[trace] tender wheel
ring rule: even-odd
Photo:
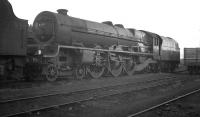
[[[149,64],[149,71],[150,73],[154,72],[154,64]]]
[[[161,68],[159,64],[152,64],[152,70],[155,74],[156,73],[161,71]]]
[[[156,70],[157,74],[158,72],[162,72],[162,69],[160,64],[156,64]]]
[[[57,79],[58,75],[58,70],[56,66],[52,64],[53,65],[49,65],[47,69],[46,77],[48,81],[55,81]]]
[[[117,77],[121,74],[122,70],[122,68],[123,68],[121,63],[118,61],[114,61],[110,60],[109,63],[109,70],[111,74],[115,77]]]
[[[93,77],[91,78],[99,78],[103,75],[105,68],[106,67],[94,65],[89,65],[87,68],[88,73]]]
[[[86,75],[86,71],[85,66],[81,65],[82,66],[77,66],[75,69],[75,78],[79,80],[83,79]]]
[[[149,64],[146,68],[146,72],[149,73],[153,70],[150,69],[153,67]]]
[[[134,74],[135,70],[136,62],[135,63],[133,59],[129,59],[131,60],[127,60],[124,65],[124,71],[130,76],[132,76]]]

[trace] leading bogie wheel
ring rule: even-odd
[[[51,81],[55,81],[58,77],[58,70],[56,66],[57,65],[50,64],[52,65],[48,65],[47,69],[46,78],[47,80],[53,82]]]
[[[75,78],[79,80],[83,79],[86,75],[86,69],[84,65],[81,65],[76,67],[74,72]]]

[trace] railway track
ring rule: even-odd
[[[128,77],[119,78],[119,80],[108,79],[106,80],[94,80],[79,82],[70,82],[65,84],[61,83],[56,84],[56,86],[52,86],[52,84],[45,84],[44,87],[37,87],[17,89],[8,89],[10,88],[3,90],[5,89],[0,90],[0,103],[3,102],[7,101],[7,103],[10,99],[10,101],[19,100],[25,98],[32,98],[46,96],[55,95],[63,93],[63,94],[81,91],[86,90],[96,89],[106,87],[121,85],[127,84],[132,82],[134,84],[135,82],[135,84],[143,82],[148,82],[156,79],[153,77],[157,77],[157,81],[159,76],[161,75],[156,75],[156,76],[152,74],[149,75],[144,77],[144,75],[142,76],[137,76],[133,78],[126,78]],[[168,77],[172,77],[171,75],[167,74],[163,74],[160,79],[164,78],[165,79]],[[31,83],[30,85],[32,85]]]
[[[161,103],[150,107],[138,112],[128,115],[127,117],[133,117],[141,115],[154,109],[158,108],[167,104],[178,100],[187,96],[200,92],[200,89],[196,89],[190,92],[176,97],[172,99],[170,99]]]
[[[27,82],[23,81],[25,79],[21,80],[12,80],[0,81],[0,89],[3,88],[1,89],[6,88],[7,88],[8,85],[16,84],[20,84],[22,82],[25,84],[27,84]],[[175,74],[180,74],[184,72],[187,72],[187,69],[183,69],[185,70],[178,70],[172,73]],[[39,83],[41,83],[42,80],[42,82],[46,82],[45,79],[45,78],[37,78],[33,80],[36,81]],[[142,72],[138,72],[135,74],[141,74],[150,73],[148,72],[144,71]],[[62,79],[62,78],[60,79],[64,81],[66,79]],[[169,73],[167,72],[162,72],[165,73]],[[17,87],[16,85],[15,87]]]
[[[123,93],[141,90],[143,89],[155,87],[160,86],[167,85],[174,82],[176,80],[172,77],[166,77],[164,78],[156,79],[152,80],[148,80],[140,82],[135,83],[129,83],[120,85],[110,86],[104,87],[78,91],[67,93],[59,93],[55,94],[41,95],[30,97],[20,98],[16,99],[12,99],[0,101],[0,116],[4,117],[17,115],[46,109],[74,103],[79,102],[86,101],[94,99],[99,98],[110,96]],[[176,79],[179,80],[181,79]]]

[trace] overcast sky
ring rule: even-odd
[[[29,20],[29,24],[32,24],[36,15],[42,11],[49,11],[56,12],[57,9],[65,9],[69,10],[68,15],[79,18],[98,22],[107,21],[111,21],[115,24],[122,24],[128,28],[134,28],[140,30],[145,30],[156,33],[160,35],[170,37],[175,39],[179,43],[181,50],[181,56],[183,56],[183,47],[200,47],[200,0],[9,0],[13,7],[16,16],[20,18]]]

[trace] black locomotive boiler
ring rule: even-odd
[[[58,10],[58,13],[55,13],[47,11],[42,12],[36,17],[32,27],[28,27],[27,21],[18,19],[14,16],[11,6],[7,0],[2,0],[2,11],[6,10],[12,14],[10,18],[5,15],[1,15],[0,24],[4,26],[0,32],[1,36],[0,41],[0,76],[5,76],[5,74],[15,73],[17,68],[20,66],[23,76],[30,77],[44,76],[48,81],[55,81],[58,77],[70,78],[73,76],[78,79],[82,79],[87,76],[91,76],[93,78],[99,78],[104,75],[112,75],[113,77],[117,77],[121,75],[127,75],[131,76],[138,71],[147,71],[151,72],[164,71],[173,71],[178,66],[180,59],[179,55],[180,53],[178,43],[172,38],[160,36],[157,34],[146,31],[133,29],[132,28],[128,29],[121,24],[113,24],[112,22],[108,21],[100,23],[95,22],[72,17],[67,14],[67,10],[63,9]],[[12,19],[13,23],[9,23],[7,19]],[[6,21],[10,25],[4,25]],[[12,50],[9,45],[13,46]]]

